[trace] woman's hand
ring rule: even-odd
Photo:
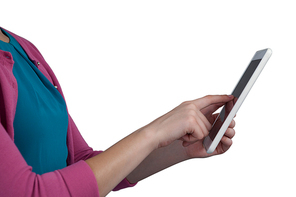
[[[210,156],[205,150],[202,143],[205,136],[207,136],[212,125],[218,114],[212,115],[215,111],[226,103],[232,100],[234,96],[228,96],[225,95],[221,96],[208,96],[195,100],[185,102],[168,113],[157,119],[143,128],[144,131],[148,131],[149,135],[147,136],[152,136],[153,142],[154,151],[146,157],[144,161],[135,169],[129,174],[127,178],[131,183],[135,183],[162,170],[185,160],[198,157],[205,157]],[[233,127],[235,126],[235,122],[233,121],[215,152],[210,155],[222,153],[230,147],[232,142],[231,139],[233,137],[234,133]]]
[[[235,133],[234,126],[235,128],[235,122],[233,119],[232,121],[228,128],[217,147],[213,153],[209,154],[206,151],[203,145],[203,140],[198,141],[186,147],[185,148],[186,153],[188,158],[204,158],[225,153],[231,146],[232,144],[232,138],[234,137]],[[216,114],[212,116],[217,118],[218,114]]]
[[[183,141],[183,146],[188,147],[188,151],[191,155],[191,150],[195,149],[196,151],[204,149],[202,146],[202,139],[208,135],[215,117],[211,114],[215,111],[229,101],[233,100],[234,96],[222,95],[210,95],[202,98],[191,101],[188,101],[183,103],[171,111],[159,118],[154,121],[145,127],[152,129],[155,133],[156,138],[158,147],[163,147],[167,146],[173,142],[178,139]],[[219,146],[219,148],[226,149],[225,144]],[[229,143],[227,139],[222,139],[225,143]],[[230,130],[226,134],[230,135]]]
[[[105,196],[121,181],[126,177],[132,182],[136,182],[159,171],[177,163],[193,157],[205,157],[205,151],[202,145],[203,138],[208,135],[211,128],[211,123],[214,119],[213,112],[220,107],[233,99],[234,96],[220,95],[208,96],[195,100],[185,102],[171,111],[144,127],[134,132],[121,140],[100,154],[86,160],[86,162],[90,167],[94,174],[98,184],[100,196]],[[226,140],[222,139],[222,143],[219,145],[218,150],[223,151],[229,147]],[[164,148],[156,148],[158,147],[166,147]],[[181,140],[182,144],[178,141]]]
[[[228,128],[217,147],[213,153],[211,154],[207,154],[205,149],[203,146],[203,140],[197,142],[188,146],[185,148],[188,158],[203,158],[211,156],[225,153],[231,146],[232,144],[232,138],[234,137],[235,133],[234,126],[235,128],[235,122],[233,119]],[[202,112],[210,123],[211,123],[212,126],[214,122],[219,114],[213,114],[215,111],[223,105],[222,103],[210,106],[203,109]],[[236,98],[233,99],[234,103],[236,102]]]

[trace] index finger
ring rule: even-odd
[[[218,103],[225,103],[230,101],[235,97],[232,95],[208,95],[206,96],[201,98],[194,101],[196,105],[201,111],[204,108],[208,107],[210,105]]]

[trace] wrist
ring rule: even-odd
[[[179,140],[178,139],[179,143],[179,147],[178,145],[179,153],[179,154],[183,156],[180,156],[182,159],[184,161],[194,158],[192,157],[188,154],[187,148],[183,146],[183,141]]]
[[[147,144],[147,146],[151,151],[151,152],[157,149],[158,147],[158,143],[159,143],[157,138],[155,130],[150,127],[149,126],[148,124],[147,126],[143,127],[136,131]]]

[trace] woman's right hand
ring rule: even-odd
[[[157,147],[162,147],[166,146],[170,144],[176,140],[183,140],[183,146],[187,146],[197,141],[201,140],[208,135],[212,125],[201,111],[206,109],[208,114],[212,114],[220,107],[234,98],[232,95],[209,95],[195,100],[183,102],[183,103],[171,111],[152,122],[145,128],[150,129],[155,132]]]
[[[187,146],[199,140],[202,140],[209,132],[211,125],[206,117],[227,102],[228,102],[234,98],[231,96],[222,95],[220,96],[207,96],[196,100],[184,102],[180,105],[171,111],[142,128],[134,132],[121,140],[100,154],[86,160],[86,162],[92,170],[97,180],[100,196],[105,196],[121,181],[130,174],[155,150],[159,147],[164,147],[179,139],[183,141],[183,146]],[[168,152],[172,153],[178,157],[168,158],[168,153],[162,152],[166,149],[158,149],[158,153],[152,155],[148,160],[148,165],[146,165],[135,172],[137,178],[132,178],[129,180],[139,180],[167,167],[185,159],[186,159],[185,149],[179,147],[180,143],[176,143],[178,146],[173,149],[169,149]],[[150,165],[152,161],[155,165]],[[179,150],[179,154],[175,152]],[[154,162],[158,162],[157,166]],[[152,168],[146,166],[152,166]]]

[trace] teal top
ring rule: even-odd
[[[11,53],[14,61],[13,72],[18,84],[18,97],[15,117],[14,122],[14,141],[19,150],[26,161],[32,167],[32,171],[38,174],[49,172],[63,168],[67,166],[66,160],[68,155],[68,151],[66,142],[68,123],[68,115],[65,102],[63,98],[56,88],[51,83],[39,70],[32,62],[17,41],[9,34],[5,30],[1,29],[0,30],[10,38],[10,42],[6,43],[0,40],[0,50],[7,51]]]

